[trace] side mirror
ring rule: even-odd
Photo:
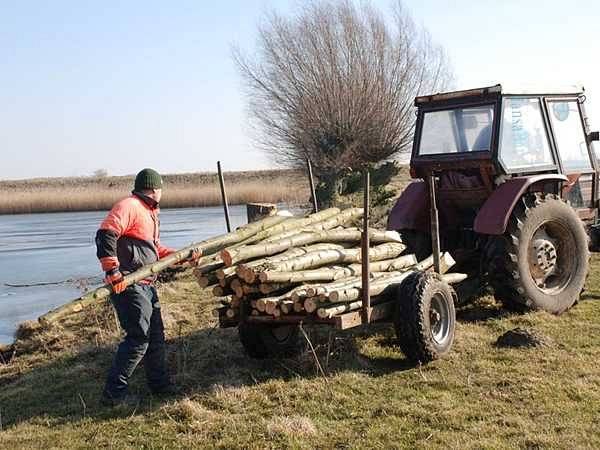
[[[600,132],[598,131],[593,131],[588,134],[588,138],[590,142],[596,141],[600,141]]]

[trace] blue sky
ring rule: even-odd
[[[165,173],[214,170],[218,158],[228,171],[269,167],[273,164],[253,148],[245,126],[246,120],[240,81],[230,56],[231,43],[251,50],[256,38],[256,26],[265,10],[272,7],[287,13],[297,0],[149,1],[64,1],[0,0],[0,146],[1,152],[0,179],[51,176],[88,175],[100,168],[112,174],[129,174],[149,165]],[[600,59],[597,46],[600,41],[600,4],[592,1],[490,0],[466,1],[405,0],[404,4],[417,22],[426,25],[435,40],[446,48],[457,76],[456,88],[505,83],[581,83],[586,87],[592,124],[600,128],[600,109],[594,110],[594,101],[600,103]],[[386,10],[392,1],[378,0],[371,2]]]

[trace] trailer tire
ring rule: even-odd
[[[572,207],[553,194],[536,193],[523,197],[514,210],[510,218],[507,231],[496,246],[488,268],[490,283],[494,289],[496,298],[510,310],[517,311],[532,309],[540,309],[555,314],[560,314],[575,304],[584,287],[589,269],[588,237],[583,224]]]
[[[260,359],[277,357],[281,358],[297,356],[302,350],[299,334],[299,325],[274,325],[258,324],[241,322],[238,327],[239,338],[245,351],[250,357]]]
[[[450,350],[454,340],[456,321],[454,303],[456,295],[451,287],[441,279],[440,275],[430,272],[416,272],[408,277],[399,287],[397,293],[397,300],[394,318],[394,324],[400,347],[407,358],[415,362],[426,363],[444,357]]]

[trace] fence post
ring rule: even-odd
[[[226,222],[227,232],[231,232],[230,216],[229,213],[228,202],[225,188],[223,175],[220,160],[217,163],[219,181],[225,217]]]
[[[307,158],[307,166],[311,195],[313,206],[313,213],[319,212],[318,211],[318,206],[317,202],[315,189],[313,175],[312,166],[311,162],[309,158]]]
[[[370,272],[369,249],[370,245],[369,232],[369,217],[370,197],[369,193],[370,185],[370,177],[368,168],[363,171],[364,183],[363,226],[361,245],[362,244],[361,254],[362,280],[362,323],[370,323],[371,315],[370,280]]]

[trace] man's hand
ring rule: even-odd
[[[192,250],[190,255],[187,260],[188,261],[193,265],[196,265],[198,261],[202,255],[202,251],[199,249],[197,248]]]
[[[127,287],[122,274],[118,269],[113,269],[112,271],[106,272],[105,282],[112,286],[113,293],[118,294],[124,291]]]

